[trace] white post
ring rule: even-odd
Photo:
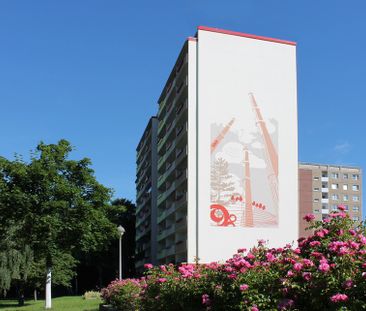
[[[123,279],[122,278],[122,235],[120,235],[119,242],[119,280]]]
[[[51,298],[51,267],[47,267],[46,283],[45,294],[45,308],[47,309],[51,309],[52,305]]]
[[[119,280],[123,279],[122,278],[122,237],[125,232],[125,230],[120,224],[117,228],[118,231],[120,236],[119,237]]]

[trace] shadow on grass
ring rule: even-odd
[[[17,302],[5,301],[0,300],[0,310],[2,309],[11,307],[12,308],[23,307],[31,305],[30,303],[26,303],[22,306],[19,306]]]

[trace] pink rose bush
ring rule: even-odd
[[[249,250],[241,249],[225,262],[204,264],[182,264],[177,267],[171,264],[155,267],[147,264],[145,276],[140,278],[113,282],[101,292],[104,300],[120,310],[255,310],[366,310],[366,239],[364,226],[355,224],[341,209],[322,221],[317,221],[310,215],[305,215],[305,220],[309,222],[309,229],[313,233],[308,237],[299,239],[296,246],[288,244],[281,248],[267,248],[265,241],[259,241],[258,245]]]

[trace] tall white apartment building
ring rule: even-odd
[[[156,210],[156,222],[149,225],[156,229],[156,263],[193,262],[197,257],[202,262],[228,259],[239,247],[251,247],[260,239],[268,239],[271,246],[283,245],[298,239],[298,192],[297,117],[296,57],[296,46],[294,42],[199,26],[196,35],[186,40],[158,101],[156,206],[151,205],[151,210]],[[139,211],[143,196],[140,183],[137,205]],[[137,232],[142,232],[139,227],[141,223],[137,216]],[[142,160],[141,155],[137,160],[137,166]],[[147,238],[145,248],[149,248]]]

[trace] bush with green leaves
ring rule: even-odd
[[[241,249],[231,258],[224,263],[194,264],[183,264],[177,267],[173,265],[163,265],[155,268],[150,264],[146,264],[147,271],[145,276],[139,279],[127,280],[111,284],[106,290],[109,294],[102,297],[119,310],[253,310],[366,310],[366,239],[364,227],[353,222],[340,206],[339,211],[329,214],[329,218],[322,221],[314,221],[314,215],[306,215],[304,219],[309,222],[310,236],[299,239],[296,246],[288,244],[281,248],[268,248],[265,241],[259,241],[258,245],[249,250]]]

